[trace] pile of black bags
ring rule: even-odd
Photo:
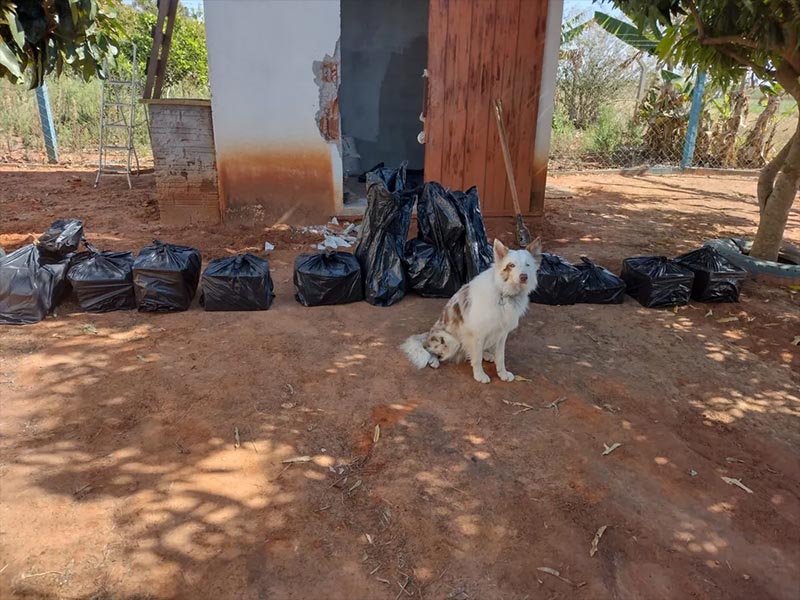
[[[377,168],[367,174],[367,207],[355,252],[361,267],[365,291],[365,300],[373,305],[389,306],[402,299],[409,290],[428,297],[451,297],[462,285],[490,266],[494,257],[486,235],[476,187],[465,192],[449,190],[434,181],[413,187],[406,185],[406,166],[397,169]],[[416,238],[407,241],[412,212],[416,203],[418,230]]]
[[[661,256],[645,256],[626,259],[623,263],[621,276],[626,282],[628,294],[634,297],[645,307],[654,308],[686,305],[691,298],[701,302],[737,302],[747,273],[729,261],[714,248],[706,246],[672,259]]]
[[[406,243],[404,258],[410,289],[426,297],[450,297],[463,285],[488,267],[493,261],[492,250],[487,238],[480,209],[477,188],[473,187],[464,192],[446,189],[435,181],[424,184],[417,200],[418,236]]]
[[[0,258],[0,324],[27,324],[39,322],[52,312],[69,292],[70,288],[67,275],[83,235],[83,223],[78,219],[56,220],[35,244],[30,244]]]
[[[624,301],[626,286],[624,281],[603,267],[582,256],[581,263],[572,264],[559,255],[544,252],[537,273],[537,288],[529,295],[532,302],[551,305],[570,305],[578,303],[605,304],[618,304]]]

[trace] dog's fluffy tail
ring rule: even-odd
[[[423,343],[427,339],[427,334],[418,334],[408,337],[400,347],[414,366],[419,369],[423,369],[428,365],[432,355],[425,349]]]

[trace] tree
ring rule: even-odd
[[[31,89],[43,84],[45,76],[55,70],[59,76],[66,67],[88,80],[95,76],[106,77],[103,68],[104,58],[117,55],[117,40],[123,36],[116,19],[117,0],[0,0],[0,76],[14,83],[20,83],[28,78]]]
[[[567,38],[567,42],[562,48],[557,73],[557,84],[558,102],[564,109],[573,125],[579,129],[586,129],[597,121],[602,105],[616,99],[625,88],[635,85],[636,77],[634,70],[630,68],[632,51],[627,45],[620,43],[609,44],[608,36],[591,21],[582,25],[572,26],[566,30],[562,29],[562,39]]]
[[[204,23],[179,4],[179,10],[176,15],[165,79],[166,88],[186,83],[194,86],[207,87],[208,81],[207,55]],[[139,78],[144,79],[146,67],[146,58],[151,52],[153,40],[152,31],[157,21],[157,11],[155,3],[151,0],[138,0],[131,6],[120,6],[120,21],[132,42],[136,44],[138,50],[139,70]],[[131,48],[129,44],[125,44],[120,47],[120,56],[118,63],[122,73],[130,73]]]
[[[800,105],[800,7],[795,0],[759,0],[752,2],[735,0],[610,0],[625,13],[641,31],[652,33],[652,37],[660,39],[655,52],[670,64],[695,65],[723,83],[736,84],[750,68],[762,81],[777,81]],[[757,191],[760,213],[758,229],[750,254],[754,257],[769,260],[777,260],[790,209],[795,200],[800,182],[800,119],[798,127],[792,138],[760,172]]]

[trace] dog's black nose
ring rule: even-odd
[[[520,275],[520,280],[523,284],[524,283],[528,281],[528,275],[523,273],[523,274]]]

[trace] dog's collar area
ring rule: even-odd
[[[501,293],[499,299],[499,304],[504,305],[508,303],[514,303],[518,302],[520,298],[526,296],[525,292],[519,292],[521,293],[511,294]]]

